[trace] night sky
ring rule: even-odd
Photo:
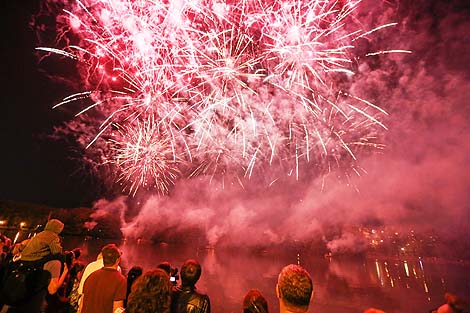
[[[37,45],[36,36],[29,25],[33,14],[38,11],[38,1],[32,0],[23,1],[2,1],[0,5],[1,15],[2,46],[1,51],[1,90],[0,97],[3,110],[1,117],[1,176],[0,199],[49,205],[59,207],[71,207],[90,204],[95,196],[92,184],[87,176],[80,172],[80,164],[73,160],[73,148],[65,146],[63,142],[54,141],[49,137],[54,127],[69,119],[71,114],[60,110],[52,110],[52,106],[71,91],[66,86],[50,79],[44,69],[38,62],[34,49]]]
[[[361,90],[375,89],[371,94],[375,100],[383,100],[381,105],[391,113],[390,130],[386,143],[391,147],[381,165],[371,164],[371,175],[362,183],[375,185],[374,172],[383,170],[385,178],[377,189],[384,190],[389,186],[399,184],[399,178],[393,179],[391,167],[396,166],[406,177],[407,170],[415,166],[419,172],[437,172],[430,180],[432,186],[407,178],[404,184],[410,186],[407,190],[423,186],[416,194],[432,193],[437,188],[455,191],[458,205],[469,199],[462,191],[469,185],[468,164],[468,127],[469,117],[470,11],[468,1],[392,1],[381,1],[397,8],[398,21],[404,25],[398,35],[390,40],[398,47],[413,50],[413,56],[394,62],[401,67],[384,69],[388,77],[381,77],[379,71],[372,69],[357,88]],[[0,5],[2,38],[1,61],[1,102],[3,110],[1,124],[1,175],[0,200],[24,201],[61,207],[74,207],[82,205],[89,205],[103,195],[97,182],[83,171],[74,147],[50,138],[53,128],[73,117],[73,110],[66,108],[52,111],[52,106],[73,91],[70,85],[50,78],[51,74],[69,74],[66,79],[74,79],[73,68],[63,63],[39,62],[34,50],[38,44],[36,36],[29,26],[32,16],[38,9],[38,1],[24,0],[20,1],[2,1]],[[439,177],[443,160],[450,174]]]

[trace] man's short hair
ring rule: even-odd
[[[197,261],[193,259],[188,259],[190,260],[185,261],[181,269],[181,276],[182,284],[186,286],[194,286],[199,279],[201,275],[202,270],[200,265]]]
[[[309,273],[302,267],[298,265],[291,264],[283,268],[279,275],[278,280],[279,296],[287,306],[308,308],[312,296],[313,284]]]
[[[109,244],[105,246],[104,246],[101,251],[103,258],[103,262],[104,266],[111,266],[120,258],[121,254],[118,248],[115,244]]]

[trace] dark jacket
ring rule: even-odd
[[[197,292],[195,287],[177,287],[173,290],[171,308],[171,313],[210,313],[210,301],[208,296]]]

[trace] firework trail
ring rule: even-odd
[[[67,42],[61,48],[39,47],[42,52],[75,59],[84,90],[65,99],[56,106],[74,102],[89,101],[68,126],[85,149],[90,163],[112,168],[113,179],[129,193],[136,193],[139,188],[154,189],[166,194],[179,177],[209,176],[242,180],[257,175],[276,179],[283,175],[301,176],[304,170],[317,175],[331,173],[336,167],[345,172],[360,173],[356,155],[363,149],[381,149],[380,133],[387,128],[381,120],[388,114],[375,105],[347,92],[342,86],[354,73],[354,45],[357,40],[394,24],[388,24],[369,30],[348,31],[345,26],[361,1],[291,0],[260,1],[256,0],[227,1],[183,0],[174,1],[154,0],[94,0],[70,1],[62,0],[63,9],[57,18],[58,42]],[[369,56],[392,53],[409,53],[405,50],[369,51]]]

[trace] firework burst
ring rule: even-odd
[[[166,194],[179,177],[191,177],[202,175],[235,177],[239,181],[269,171],[278,176],[295,174],[298,179],[303,169],[320,174],[329,173],[335,168],[349,169],[358,174],[357,153],[362,150],[382,148],[379,139],[381,131],[386,129],[382,119],[387,113],[375,105],[341,89],[338,82],[346,80],[353,75],[354,41],[393,24],[389,24],[367,31],[347,31],[345,25],[361,1],[293,0],[258,1],[252,0],[216,2],[199,0],[158,1],[64,0],[64,10],[59,16],[59,38],[70,38],[66,47],[40,47],[41,51],[74,59],[86,90],[66,98],[57,106],[87,98],[93,101],[78,113],[85,130],[80,131],[80,142],[90,151],[98,144],[100,159],[116,168],[116,181],[128,192],[134,194],[139,188],[154,189]],[[372,55],[410,51],[391,50],[368,53]]]

